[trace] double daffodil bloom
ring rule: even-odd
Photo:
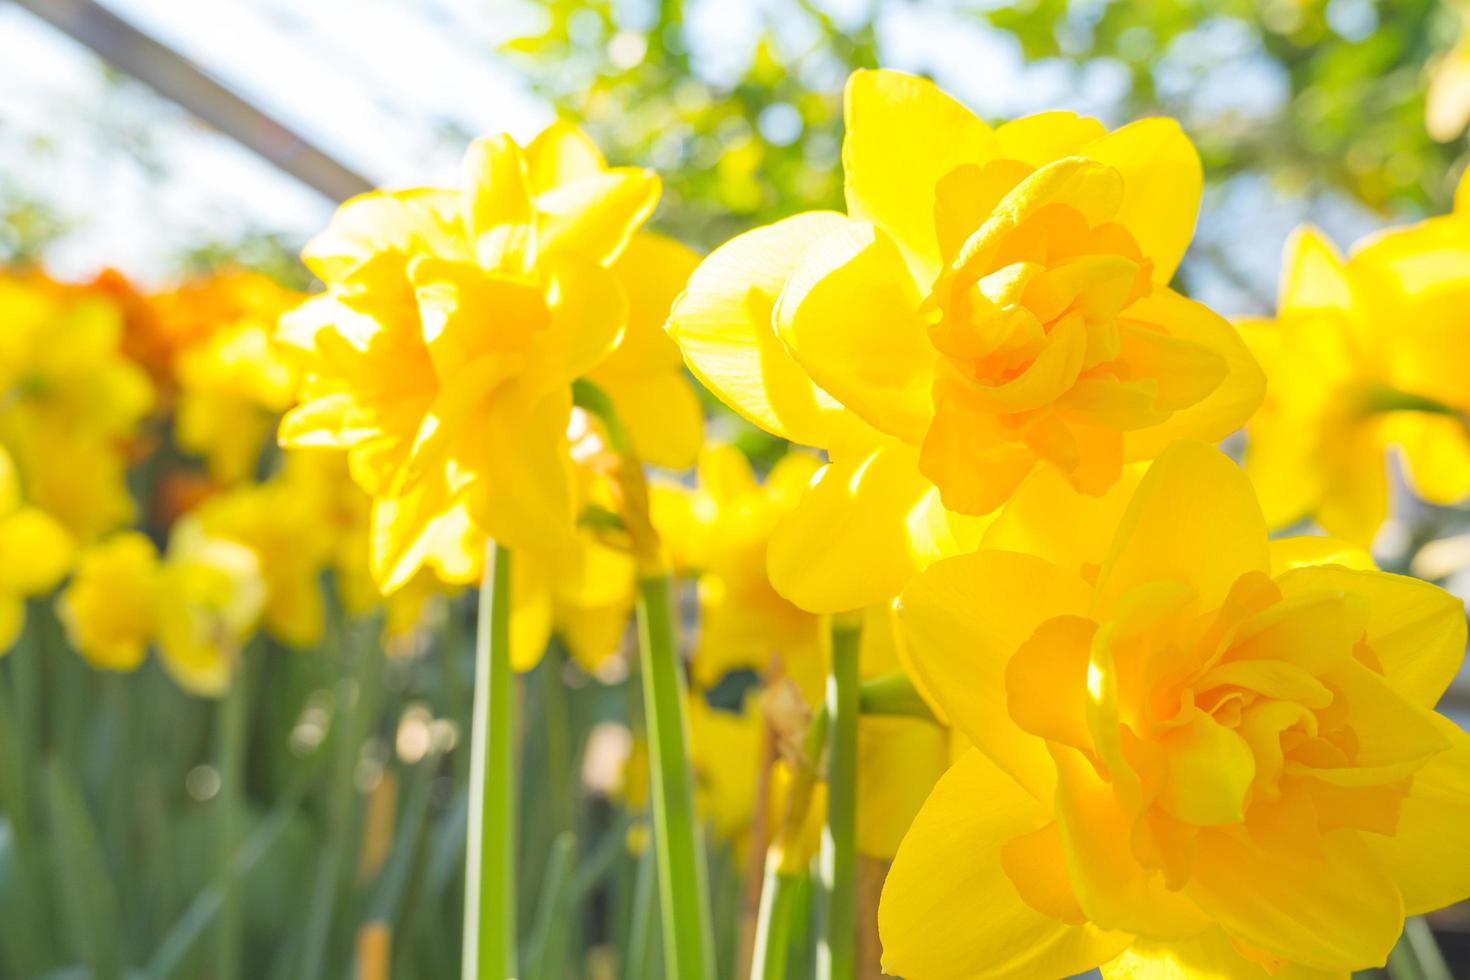
[[[1201,165],[1188,139],[1170,119],[1147,119],[1109,133],[1099,122],[1063,112],[1026,117],[992,129],[930,82],[893,71],[858,71],[847,84],[844,158],[847,214],[808,212],[740,236],[711,254],[695,273],[668,324],[691,370],[738,413],[778,436],[827,450],[831,462],[772,547],[771,569],[778,591],[814,612],[853,609],[891,598],[915,571],[941,555],[973,549],[982,524],[974,518],[997,509],[1035,466],[1053,467],[1084,493],[1100,494],[1116,481],[1125,461],[1152,458],[1174,437],[1217,439],[1238,427],[1259,402],[1263,383],[1257,366],[1226,321],[1167,287],[1192,235],[1201,192]]]
[[[257,554],[238,542],[210,536],[192,515],[174,525],[166,555],[161,559],[149,538],[135,531],[122,531],[83,550],[76,574],[58,599],[58,611],[72,646],[95,668],[126,672],[138,668],[150,643],[156,647],[162,665],[184,691],[200,696],[219,697],[227,688],[243,647],[259,621],[268,593]]]
[[[1466,610],[1458,599],[1424,582],[1361,567],[1361,553],[1327,538],[1271,540],[1245,474],[1218,450],[1180,441],[1156,460],[1123,506],[1115,499],[1093,504],[1093,521],[1121,512],[1110,534],[1067,535],[1048,525],[1048,501],[1064,501],[1059,484],[1023,486],[999,536],[1047,555],[989,549],[935,563],[904,590],[900,612],[910,663],[940,711],[974,745],[937,784],[898,851],[878,910],[886,970],[908,977],[1061,977],[1100,966],[1106,978],[1337,978],[1384,961],[1407,915],[1429,911],[1470,896],[1470,737],[1432,709],[1464,658]]]
[[[1344,261],[1316,230],[1303,227],[1287,244],[1277,318],[1240,324],[1241,332],[1268,372],[1266,403],[1249,424],[1248,468],[1258,488],[1268,523],[1277,528],[1310,516],[1331,533],[1365,546],[1370,544],[1388,514],[1389,479],[1385,456],[1391,446],[1403,452],[1410,486],[1424,499],[1443,505],[1470,496],[1470,393],[1462,368],[1470,357],[1470,330],[1463,315],[1470,298],[1470,196],[1463,187],[1455,213],[1373,236]]]
[[[344,203],[328,229],[310,243],[302,257],[328,288],[283,320],[283,338],[303,355],[303,402],[284,418],[280,435],[283,446],[347,449],[353,477],[374,499],[372,562],[375,577],[387,591],[403,583],[423,564],[434,543],[436,521],[460,508],[482,534],[514,548],[555,547],[571,539],[576,513],[568,435],[572,381],[596,369],[616,347],[628,322],[629,297],[613,267],[658,199],[656,176],[637,168],[609,168],[585,136],[567,124],[555,124],[523,148],[504,135],[474,141],[467,153],[463,188],[373,192]]]
[[[0,443],[10,451],[30,501],[63,523],[76,538],[85,542],[129,520],[134,508],[125,483],[126,450],[154,399],[148,376],[121,353],[122,323],[118,309],[105,297],[88,294],[39,279],[0,278],[0,423]]]
[[[25,598],[47,593],[57,586],[70,569],[75,549],[74,539],[58,521],[45,512],[22,501],[20,480],[9,454],[0,446],[0,557],[0,644],[0,656],[9,651],[19,637],[25,622]]]

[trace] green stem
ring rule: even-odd
[[[229,873],[240,834],[243,799],[244,765],[248,700],[247,670],[241,662],[217,710],[216,749],[220,785],[213,804],[215,808],[215,872],[221,882],[222,902],[215,934],[215,976],[221,980],[232,980],[239,976],[243,946],[243,910],[238,879]]]
[[[894,716],[909,717],[935,722],[934,715],[915,687],[907,674],[901,671],[862,682],[860,686],[860,710],[863,715]]]
[[[465,980],[499,980],[516,976],[515,947],[515,748],[512,709],[513,694],[509,636],[511,559],[509,551],[494,542],[488,548],[478,613],[472,728],[462,973]]]
[[[819,975],[830,980],[853,980],[856,974],[856,818],[857,752],[860,685],[859,670],[860,629],[841,623],[834,623],[832,634],[831,668],[826,691],[826,704],[830,722],[828,807],[822,841],[820,866],[827,900],[822,953],[819,957]]]
[[[1397,944],[1391,952],[1387,963],[1388,973],[1392,980],[1451,980],[1451,974],[1428,925],[1422,917],[1410,917],[1405,922],[1403,932]]]
[[[638,611],[641,668],[650,752],[653,820],[660,889],[666,972],[683,980],[714,977],[712,957],[713,930],[709,912],[706,859],[694,807],[693,780],[685,741],[684,688],[676,651],[670,578],[665,574],[640,577]]]
[[[640,855],[636,866],[626,953],[626,970],[624,975],[630,977],[651,977],[652,917],[658,903],[658,898],[655,890],[656,866],[652,849],[646,847]]]
[[[751,980],[784,980],[789,956],[792,914],[798,894],[799,876],[780,872],[779,862],[773,854],[767,861],[765,879],[762,889],[752,962]]]

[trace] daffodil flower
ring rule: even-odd
[[[156,631],[159,581],[159,554],[149,537],[137,531],[121,531],[85,548],[78,557],[76,572],[57,600],[57,611],[71,646],[94,668],[128,673],[141,665]]]
[[[73,537],[56,519],[42,510],[23,502],[19,476],[9,454],[0,446],[0,555],[4,556],[0,563],[0,656],[9,651],[19,637],[25,622],[25,598],[47,593],[57,586],[70,569],[76,547]]]
[[[137,668],[150,644],[156,649],[162,666],[184,691],[203,697],[220,697],[227,690],[245,643],[256,629],[269,594],[257,553],[239,542],[210,535],[193,515],[173,526],[166,555],[161,558],[150,540],[139,532],[123,531],[90,546],[79,557],[77,574],[58,599],[58,612],[73,647],[96,668],[127,672]]]
[[[1337,977],[1384,962],[1405,919],[1470,896],[1470,737],[1432,710],[1465,655],[1465,609],[1458,599],[1424,582],[1362,567],[1361,554],[1327,539],[1269,541],[1261,509],[1243,472],[1219,451],[1187,440],[1165,450],[1120,509],[1102,504],[1093,516],[1117,515],[1108,533],[1069,538],[1043,527],[1059,485],[1022,488],[1027,513],[1002,518],[1010,547],[1034,541],[1046,555],[990,549],[937,562],[915,579],[899,600],[909,662],[938,709],[974,745],[938,783],[899,848],[882,896],[878,917],[887,971],[912,978],[1066,976],[1100,966],[1105,977]]]
[[[621,340],[628,321],[629,297],[613,266],[658,199],[658,178],[639,168],[609,168],[587,138],[568,124],[555,124],[522,149],[506,135],[476,140],[467,152],[463,188],[373,192],[343,204],[328,230],[309,243],[303,258],[329,288],[283,321],[283,338],[303,354],[303,402],[283,419],[280,436],[284,446],[347,449],[354,478],[374,499],[373,567],[375,576],[388,591],[407,580],[426,560],[436,520],[461,507],[483,534],[513,549],[556,546],[571,538],[576,514],[567,431],[571,408],[571,382],[598,367]]]
[[[275,324],[281,313],[297,303],[301,297],[262,278],[248,289],[234,276],[224,280],[240,306],[220,312],[228,318],[216,322],[207,338],[180,351],[173,362],[179,393],[175,411],[175,434],[180,447],[204,459],[213,478],[231,486],[253,477],[259,465],[261,452],[280,413],[293,404],[298,381],[295,366],[275,339]]]
[[[1059,112],[1026,117],[992,129],[928,81],[892,71],[858,71],[847,84],[844,161],[847,213],[807,212],[740,236],[711,254],[696,272],[668,324],[692,372],[734,409],[772,434],[827,451],[831,462],[772,549],[772,575],[780,592],[814,612],[853,609],[892,597],[914,572],[937,557],[973,548],[982,522],[1038,464],[1054,468],[1085,493],[1104,493],[1129,460],[1153,458],[1172,437],[1219,438],[1238,427],[1261,399],[1261,373],[1227,322],[1167,287],[1192,235],[1201,192],[1201,167],[1191,143],[1172,120],[1148,118],[1110,133],[1095,120]]]
[[[243,485],[209,499],[189,516],[212,539],[230,541],[249,549],[257,561],[266,592],[262,622],[268,632],[284,644],[301,650],[320,645],[326,630],[326,607],[320,579],[332,556],[335,527],[323,516],[317,495],[300,491],[294,481],[278,476],[262,483]]]
[[[122,322],[118,309],[109,300],[38,279],[0,277],[0,313],[6,325],[0,332],[0,443],[9,451],[24,483],[28,500],[56,518],[80,541],[90,540],[130,520],[134,509],[126,484],[126,449],[153,402],[153,389],[145,372],[121,354]]]
[[[1310,516],[1330,533],[1367,547],[1388,515],[1389,483],[1386,456],[1390,446],[1403,452],[1410,486],[1423,498],[1438,504],[1456,503],[1470,494],[1470,394],[1462,366],[1470,360],[1470,332],[1463,313],[1470,300],[1470,202],[1462,200],[1453,214],[1382,233],[1362,243],[1345,261],[1314,228],[1299,229],[1287,245],[1276,319],[1241,322],[1241,333],[1267,370],[1269,381],[1265,402],[1248,427],[1247,467],[1260,493],[1268,524],[1280,528]]]

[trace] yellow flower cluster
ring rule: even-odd
[[[856,73],[846,90],[845,213],[805,213],[733,239],[702,262],[668,318],[690,370],[731,408],[773,435],[826,452],[825,466],[788,456],[760,489],[737,454],[705,457],[701,482],[665,533],[698,556],[703,628],[693,672],[706,685],[734,666],[820,677],[825,614],[866,608],[865,648],[878,610],[896,597],[902,626],[891,653],[963,748],[936,786],[914,775],[923,752],[890,733],[864,750],[858,827],[875,812],[898,814],[897,851],[878,912],[886,971],[911,978],[1062,977],[1100,966],[1106,978],[1335,977],[1385,961],[1405,918],[1470,896],[1461,853],[1470,821],[1470,738],[1432,710],[1465,655],[1464,604],[1428,583],[1376,571],[1363,549],[1387,514],[1386,447],[1401,448],[1419,493],[1442,504],[1470,495],[1467,364],[1470,241],[1465,188],[1455,214],[1376,236],[1343,261],[1311,230],[1290,245],[1278,319],[1232,326],[1167,286],[1193,232],[1201,170],[1190,142],[1171,121],[1150,119],[1113,131],[1071,114],[1049,113],[989,128],[927,81],[885,71]],[[1247,424],[1249,475],[1206,444]],[[1268,538],[1266,531],[1308,516],[1345,538]]]
[[[344,203],[329,229],[310,243],[303,257],[328,288],[286,317],[281,338],[296,351],[303,372],[302,403],[287,414],[279,434],[283,446],[347,450],[352,476],[373,498],[372,566],[385,591],[398,587],[471,525],[479,535],[532,551],[567,548],[575,535],[577,484],[568,436],[574,379],[593,376],[623,405],[632,440],[642,457],[668,464],[687,465],[701,438],[698,400],[679,375],[678,354],[656,328],[693,261],[681,245],[638,233],[660,194],[658,178],[643,169],[610,167],[577,129],[557,123],[523,148],[504,135],[475,141],[467,154],[462,188],[375,192]]]
[[[1250,420],[1247,462],[1271,527],[1281,527],[1310,516],[1331,533],[1369,546],[1388,514],[1389,483],[1385,457],[1389,446],[1402,452],[1411,486],[1428,502],[1453,505],[1470,494],[1470,389],[1464,370],[1470,362],[1470,335],[1464,313],[1470,306],[1470,178],[1462,181],[1454,213],[1378,234],[1360,244],[1345,261],[1315,229],[1301,228],[1287,246],[1276,320],[1243,322],[1241,330],[1271,379],[1264,407]]]
[[[1377,571],[1366,550],[1389,515],[1388,453],[1400,453],[1413,491],[1436,505],[1470,497],[1470,180],[1451,214],[1380,233],[1343,256],[1311,228],[1290,240],[1276,317],[1231,323],[1170,287],[1192,237],[1203,185],[1199,155],[1175,122],[1150,118],[1114,130],[1072,113],[1043,113],[991,127],[929,82],[894,71],[859,71],[846,88],[845,211],[803,213],[738,236],[704,258],[645,228],[661,191],[651,171],[611,166],[576,127],[558,122],[523,146],[503,134],[472,143],[460,187],[373,192],[347,201],[303,255],[326,288],[306,299],[256,276],[232,273],[147,296],[113,273],[84,288],[13,275],[0,284],[0,652],[21,635],[26,600],[55,591],[69,642],[95,667],[130,672],[151,650],[186,691],[218,697],[257,630],[295,649],[321,646],[334,610],[383,614],[390,636],[409,630],[432,595],[480,580],[488,541],[511,549],[509,661],[528,671],[555,637],[590,675],[621,651],[639,588],[666,564],[697,593],[699,626],[685,705],[699,810],[718,838],[739,848],[777,837],[783,872],[809,864],[828,799],[820,757],[790,751],[835,679],[833,629],[860,629],[860,682],[907,678],[931,716],[863,715],[857,727],[856,851],[892,861],[877,914],[886,970],[914,979],[1061,977],[1099,967],[1107,980],[1338,977],[1384,962],[1406,918],[1470,897],[1470,737],[1433,711],[1466,651],[1465,606],[1430,583]],[[734,413],[794,447],[763,472],[735,445],[704,446],[703,408],[685,367]],[[746,671],[759,679],[732,711],[713,708],[721,682]],[[1244,426],[1244,468],[1213,446]],[[1334,537],[1268,535],[1309,519]],[[632,763],[624,803],[641,806],[640,762]],[[693,476],[643,478],[642,463]]]

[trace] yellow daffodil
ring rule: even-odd
[[[174,527],[160,575],[156,641],[161,663],[182,689],[199,696],[218,697],[226,691],[245,643],[258,624],[269,594],[258,557],[251,549],[234,541],[210,536],[195,520],[187,517]]]
[[[914,979],[966,976],[1063,977],[1101,965],[1105,978],[1346,978],[1350,970],[1383,963],[1405,919],[1470,896],[1470,867],[1460,858],[1470,845],[1470,737],[1432,710],[1465,654],[1465,610],[1459,600],[1421,581],[1336,562],[1352,550],[1325,539],[1271,541],[1246,475],[1219,452],[1199,443],[1179,442],[1147,471],[1109,533],[1080,535],[1076,548],[1038,521],[1058,486],[1022,488],[1026,508],[1002,534],[1013,548],[1033,540],[1048,556],[990,549],[936,563],[916,578],[899,600],[909,662],[943,715],[974,744],[937,785],[902,841],[878,910],[886,970]]]
[[[779,658],[781,672],[793,678],[811,701],[819,698],[826,671],[822,650],[825,626],[821,617],[801,609],[774,590],[767,569],[767,544],[780,522],[794,509],[820,463],[812,454],[789,452],[775,465],[764,483],[758,481],[745,454],[732,445],[706,449],[698,464],[698,485],[692,492],[668,483],[654,485],[652,500],[654,525],[670,550],[675,568],[697,572],[700,607],[700,633],[692,664],[694,683],[708,688],[733,669],[748,668],[764,673]]]
[[[58,599],[58,612],[72,646],[96,668],[118,671],[136,670],[150,644],[157,649],[162,666],[187,693],[216,698],[226,690],[244,645],[259,621],[269,595],[257,553],[239,542],[211,536],[192,514],[176,524],[163,558],[147,537],[135,531],[120,532],[83,550],[76,575]]]
[[[124,672],[135,670],[144,660],[148,646],[157,630],[157,610],[160,599],[160,565],[157,550],[144,534],[124,530],[86,548],[78,557],[76,573],[58,600],[58,612],[71,646],[95,668]]]
[[[1462,204],[1455,214],[1386,232],[1362,244],[1345,262],[1313,228],[1299,229],[1287,246],[1277,318],[1241,323],[1242,333],[1267,370],[1270,386],[1262,410],[1250,421],[1247,466],[1259,490],[1268,523],[1280,528],[1310,515],[1329,532],[1365,546],[1371,543],[1388,512],[1387,448],[1396,447],[1404,453],[1410,485],[1425,499],[1447,505],[1470,495],[1470,390],[1464,382],[1463,367],[1470,355],[1470,332],[1463,313],[1470,300],[1470,208]]]
[[[0,331],[0,443],[11,452],[29,500],[61,521],[76,538],[86,541],[125,522],[134,512],[124,479],[127,445],[152,403],[152,388],[145,373],[120,352],[121,322],[117,308],[105,299],[17,278],[0,278],[0,314],[6,327]]]
[[[513,548],[551,546],[571,538],[575,518],[572,467],[567,440],[572,381],[596,368],[617,345],[628,319],[629,299],[613,264],[658,200],[659,180],[644,169],[608,167],[593,145],[574,127],[556,123],[522,149],[506,135],[476,140],[467,152],[463,188],[372,192],[343,204],[327,231],[308,244],[303,258],[328,287],[285,319],[282,338],[300,353],[305,374],[301,404],[286,416],[279,435],[284,446],[347,449],[354,478],[374,499],[373,567],[376,579],[389,590],[407,580],[426,559],[435,521],[460,508],[482,533]]]
[[[600,665],[618,651],[634,608],[636,589],[636,561],[629,552],[600,541],[589,532],[582,531],[570,545],[557,549],[525,549],[517,553],[512,569],[511,608],[511,660],[514,670],[527,671],[539,662],[553,634],[558,637],[578,664],[589,672],[596,672]]]
[[[0,656],[9,651],[19,637],[25,621],[25,598],[47,593],[57,586],[71,567],[75,546],[73,538],[57,520],[39,508],[25,504],[22,500],[19,476],[9,454],[0,446],[0,557],[0,623]]]
[[[691,758],[694,762],[696,807],[709,827],[715,840],[742,848],[746,846],[755,810],[765,735],[765,723],[755,695],[748,695],[739,712],[713,708],[701,694],[693,693],[686,702]]]
[[[300,490],[296,481],[278,477],[263,483],[243,486],[210,499],[191,515],[203,533],[214,539],[234,542],[249,549],[255,556],[266,587],[263,624],[273,637],[300,650],[319,645],[325,631],[326,609],[320,579],[330,560],[335,528],[324,517],[317,495]]]
[[[206,460],[210,474],[221,483],[234,484],[253,476],[260,462],[261,452],[280,413],[293,403],[297,381],[294,366],[275,339],[276,320],[301,298],[260,276],[249,280],[249,289],[237,276],[226,279],[234,305],[218,311],[229,319],[220,321],[206,339],[179,352],[174,363],[179,390],[175,421],[176,438],[181,448]]]
[[[828,451],[831,462],[773,548],[773,576],[780,591],[806,609],[836,612],[891,598],[913,572],[938,556],[973,548],[980,525],[957,516],[994,512],[1035,466],[1050,465],[1085,493],[1103,493],[1129,460],[1152,458],[1175,436],[1217,439],[1238,427],[1261,399],[1261,373],[1227,322],[1167,287],[1192,235],[1201,193],[1201,170],[1193,145],[1171,119],[1147,119],[1109,133],[1098,121],[1060,112],[1027,117],[992,129],[928,81],[892,71],[858,71],[847,84],[843,156],[848,214],[808,212],[740,236],[706,258],[671,315],[669,328],[695,375],[748,420],[777,435]]]

